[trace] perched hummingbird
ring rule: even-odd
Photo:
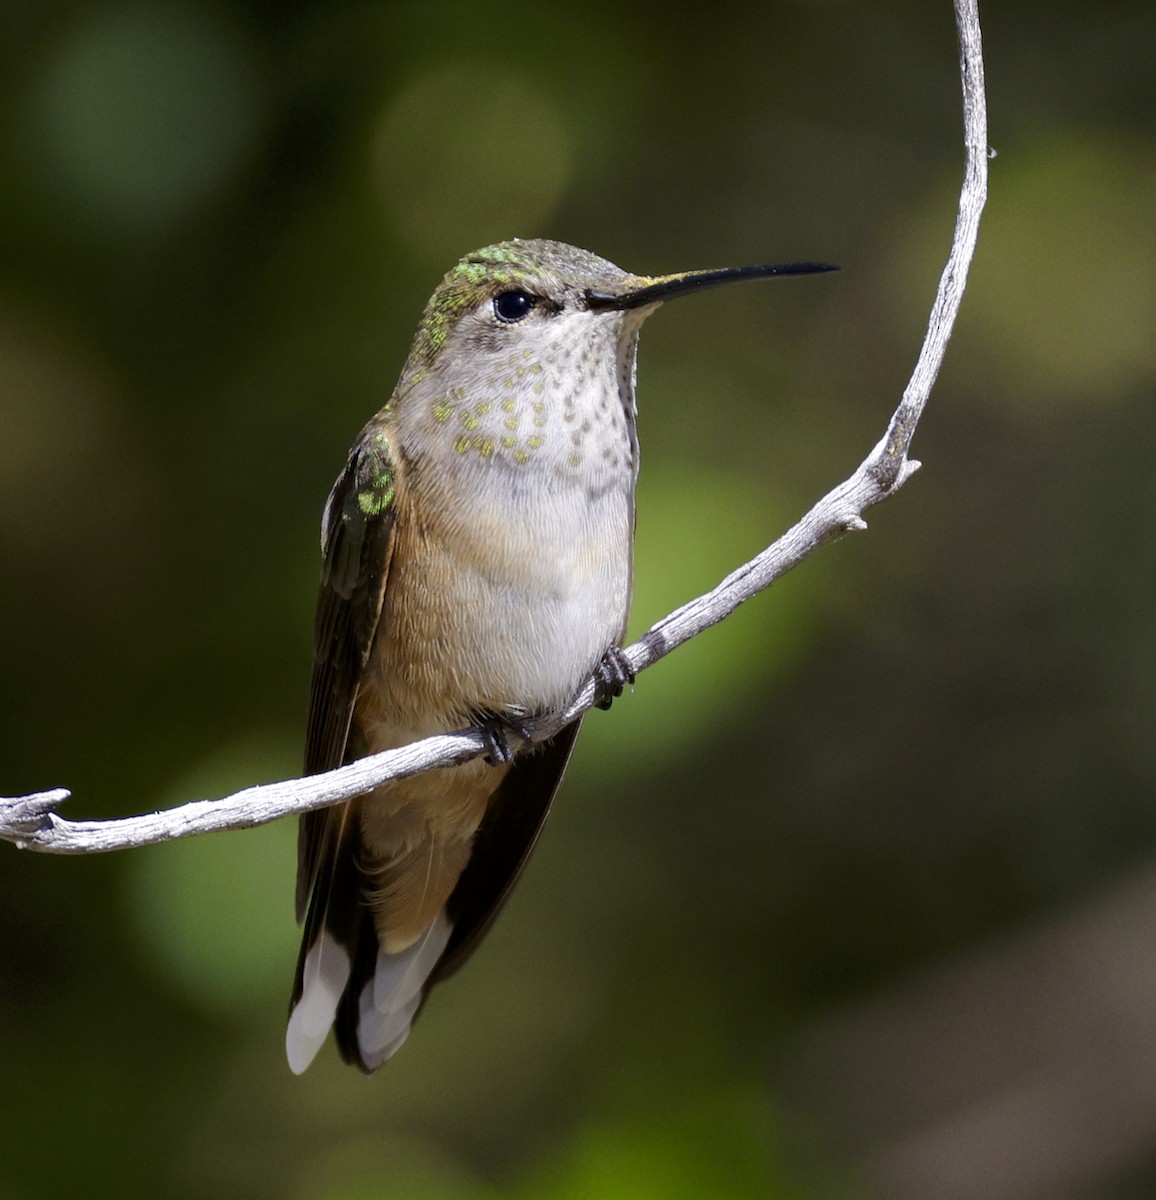
[[[329,497],[322,524],[323,569],[316,614],[305,767],[309,775],[437,733],[479,723],[487,732],[490,756],[384,785],[365,796],[301,818],[296,904],[305,925],[286,1037],[289,1065],[304,1072],[333,1026],[342,1058],[371,1073],[400,1048],[429,989],[459,968],[489,928],[536,842],[580,728],[578,720],[544,744],[510,755],[506,733],[529,717],[562,709],[591,674],[599,676],[603,706],[632,678],[620,650],[630,605],[638,446],[635,424],[635,358],[640,325],[664,300],[727,281],[830,269],[818,264],[785,264],[638,277],[580,248],[545,240],[512,240],[471,253],[446,275],[427,305],[396,390],[356,440]]]

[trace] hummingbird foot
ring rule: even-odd
[[[485,761],[494,767],[511,763],[514,756],[509,744],[511,735],[529,741],[530,737],[528,730],[522,726],[492,713],[483,713],[477,718],[479,728],[486,746]]]
[[[621,646],[611,645],[594,669],[597,695],[595,706],[603,710],[609,709],[614,699],[620,696],[627,685],[633,685],[637,676]]]

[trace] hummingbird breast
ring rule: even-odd
[[[566,704],[611,644],[622,640],[630,602],[637,446],[634,431],[633,393],[636,332],[617,318],[583,328],[584,337],[573,341],[563,327],[551,337],[515,346],[469,365],[445,363],[399,404],[397,437],[402,467],[394,551],[376,649],[388,709],[414,725],[404,731],[411,736],[445,729],[483,710],[513,715],[554,710]]]
[[[483,710],[512,716],[558,709],[569,700],[609,646],[622,638],[629,606],[632,517],[630,495],[622,488],[592,496],[576,485],[559,487],[544,506],[528,503],[528,496],[494,474],[474,481],[470,499],[442,497],[436,502],[399,508],[396,546],[375,653],[390,711],[415,734],[444,730]]]

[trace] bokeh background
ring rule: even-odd
[[[639,680],[633,696],[591,717],[545,838],[505,914],[466,971],[435,994],[406,1049],[371,1081],[324,1053],[304,1078],[290,1077],[281,1046],[294,955],[292,822],[96,859],[48,859],[0,845],[0,1198],[109,1194],[302,1200],[656,1197],[1139,1200],[1156,1195],[1156,166],[1156,11],[1147,0],[1004,2],[985,9],[993,148],[991,196],[962,319],[915,449],[926,469],[870,523]],[[750,556],[856,465],[880,434],[912,365],[950,237],[961,165],[956,45],[947,1],[543,5],[8,0],[0,11],[0,794],[68,785],[72,817],[123,816],[298,772],[323,499],[354,434],[390,392],[427,295],[464,251],[511,235],[560,237],[642,272],[802,257],[836,261],[841,274],[720,291],[670,305],[648,323],[641,345],[637,631]]]

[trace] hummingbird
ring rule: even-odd
[[[631,274],[595,254],[555,241],[513,239],[468,254],[446,275],[429,300],[394,393],[358,436],[327,500],[321,531],[323,561],[314,628],[314,656],[306,731],[305,772],[316,774],[363,756],[468,725],[481,725],[489,752],[484,758],[384,784],[364,796],[300,818],[296,909],[304,928],[286,1036],[287,1058],[295,1074],[307,1069],[332,1028],[341,1057],[369,1074],[398,1051],[431,987],[456,972],[482,939],[514,885],[541,831],[579,732],[580,718],[547,741],[510,752],[511,735],[530,717],[561,711],[592,675],[603,708],[634,679],[621,649],[631,600],[638,446],[635,399],[636,355],[640,326],[666,300],[730,281],[830,270],[824,263],[787,263],[648,276]]]

